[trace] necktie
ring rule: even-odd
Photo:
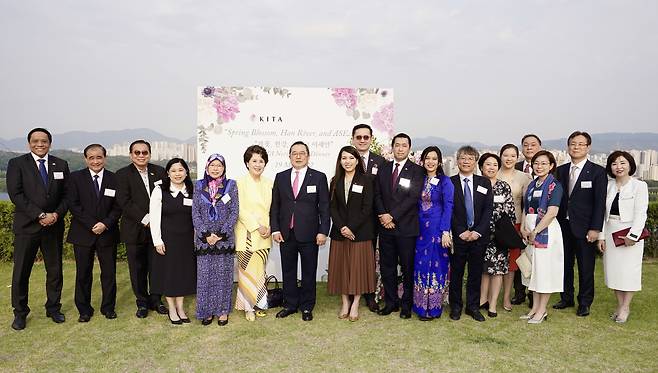
[[[298,195],[299,189],[299,171],[296,170],[295,173],[295,178],[294,178],[292,186],[294,198],[296,199]],[[290,229],[294,229],[294,212],[292,213],[290,224]]]
[[[367,173],[367,166],[368,168],[366,160],[364,156],[361,156],[363,168],[365,172],[366,171]]]
[[[473,200],[471,192],[471,188],[469,186],[469,179],[464,177],[464,196],[467,219],[467,223],[469,230],[473,226],[474,222],[474,215]]]
[[[576,183],[576,176],[575,178],[576,170],[579,168],[575,165],[573,165],[570,172],[569,177],[569,186],[568,184],[569,189],[568,191],[570,196],[572,192]]]
[[[94,183],[96,195],[97,199],[100,195],[100,187],[98,181],[99,176],[98,175],[94,175],[93,177],[94,179]]]
[[[531,173],[530,168],[530,164],[528,163],[526,163],[524,169],[524,173],[529,173],[527,174]]]
[[[39,164],[39,172],[43,182],[44,186],[47,186],[48,184],[48,174],[45,167],[45,159],[40,159],[38,160]]]
[[[393,192],[396,188],[396,185],[398,177],[399,163],[395,163],[395,165],[392,176],[391,183],[391,189]]]

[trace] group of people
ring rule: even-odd
[[[76,263],[75,302],[80,322],[88,322],[94,314],[91,291],[94,255],[98,257],[102,290],[101,313],[108,319],[115,319],[117,242],[125,242],[132,288],[137,305],[136,318],[146,318],[150,310],[166,315],[175,326],[191,322],[184,306],[184,296],[196,295],[196,317],[205,327],[217,317],[219,325],[226,325],[232,308],[242,311],[249,322],[267,315],[268,304],[265,267],[273,241],[280,245],[284,303],[276,318],[284,318],[301,311],[302,321],[313,321],[319,248],[330,237],[328,293],[342,296],[338,318],[359,321],[359,306],[362,296],[369,310],[385,316],[397,311],[406,320],[414,313],[424,322],[441,316],[444,305],[448,303],[450,319],[459,320],[463,311],[478,322],[486,320],[480,310],[495,318],[500,291],[505,312],[529,299],[530,312],[521,317],[534,325],[546,320],[550,294],[561,293],[555,309],[574,307],[574,263],[578,263],[578,316],[588,316],[594,296],[594,270],[596,251],[602,251],[606,285],[614,291],[619,304],[610,316],[617,323],[627,322],[632,295],[641,289],[642,236],[648,204],[647,184],[632,177],[636,168],[632,155],[620,150],[609,155],[605,169],[587,159],[592,142],[589,133],[576,131],[566,140],[571,161],[558,167],[552,153],[541,149],[541,140],[534,133],[523,136],[521,153],[515,144],[505,144],[498,153],[481,154],[469,145],[457,150],[458,174],[448,178],[444,172],[442,151],[434,145],[423,150],[418,165],[410,159],[411,137],[401,132],[391,139],[393,159],[389,161],[370,151],[373,135],[370,126],[358,123],[352,130],[351,145],[339,149],[333,178],[309,167],[310,148],[302,141],[293,142],[289,150],[291,168],[277,173],[273,181],[262,175],[268,162],[267,150],[255,144],[246,149],[243,160],[248,173],[237,179],[228,179],[225,159],[220,153],[208,156],[201,179],[192,182],[186,161],[173,157],[164,168],[151,163],[150,143],[139,139],[130,145],[131,164],[113,173],[105,168],[106,149],[100,144],[91,144],[83,150],[87,168],[70,173],[67,162],[49,154],[52,136],[45,128],[34,128],[27,136],[30,153],[9,160],[6,185],[14,206],[14,264],[12,280],[13,329],[20,330],[26,327],[29,276],[39,247],[46,267],[46,315],[58,324],[66,320],[61,308],[64,215],[70,210],[72,218],[66,241],[73,244]],[[382,307],[376,302],[376,247],[384,295]],[[234,265],[238,265],[238,285],[232,307]],[[466,268],[466,299],[461,295]],[[301,261],[301,280],[298,285],[298,261]]]

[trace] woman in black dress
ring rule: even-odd
[[[189,175],[189,168],[185,161],[179,158],[173,158],[166,165],[167,177],[158,185],[154,189],[151,196],[149,213],[151,234],[156,251],[160,256],[153,262],[153,292],[165,295],[169,308],[169,318],[172,323],[177,325],[190,322],[183,307],[184,296],[194,294],[196,290],[196,259],[194,253],[194,230],[191,216],[193,185]]]

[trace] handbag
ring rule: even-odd
[[[623,229],[619,231],[615,232],[612,233],[613,242],[616,247],[624,246],[625,245],[624,238],[627,237],[630,231],[630,226],[629,228]],[[640,235],[637,239],[636,241],[639,241],[647,238],[650,236],[650,232],[647,228],[643,228],[643,229]]]
[[[495,241],[498,247],[502,249],[516,248],[520,248],[524,246],[524,242],[520,235],[516,229],[509,216],[504,212],[496,222],[494,234]]]
[[[528,278],[530,278],[532,273],[532,263],[527,250],[524,250],[521,254],[516,260],[516,262],[519,268],[522,273],[523,277]]]
[[[267,291],[267,303],[269,308],[281,307],[283,304],[283,289],[279,285],[278,279],[273,274],[267,277],[265,284]],[[269,286],[272,281],[274,281],[274,288],[270,288]]]

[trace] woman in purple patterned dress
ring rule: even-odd
[[[420,320],[428,321],[441,316],[444,300],[447,296],[449,263],[448,251],[451,244],[450,231],[450,224],[452,212],[454,188],[452,182],[444,173],[442,167],[442,155],[440,149],[435,146],[430,146],[421,153],[421,163],[425,170],[424,186],[419,204],[420,234],[417,239],[414,263],[414,278],[413,311],[418,315]]]
[[[226,178],[224,158],[218,154],[211,154],[207,161],[203,179],[197,181],[194,189],[192,211],[193,222],[195,230],[195,246],[197,258],[197,301],[196,316],[204,326],[212,323],[214,316],[218,316],[218,324],[222,326],[228,324],[228,315],[231,309],[231,299],[233,284],[235,246],[234,237],[234,229],[238,216],[238,191],[235,181]]]

